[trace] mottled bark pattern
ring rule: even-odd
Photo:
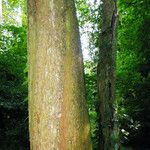
[[[91,150],[90,132],[88,114],[85,101],[85,94],[83,74],[83,65],[82,54],[80,44],[78,24],[76,18],[74,0],[28,0],[28,25],[29,29],[28,38],[29,72],[29,118],[30,140],[30,150]]]
[[[100,40],[99,62],[98,67],[98,85],[99,89],[100,107],[101,118],[102,134],[101,149],[104,150],[109,150],[114,149],[112,143],[112,134],[114,126],[114,110],[115,90],[115,52],[116,54],[115,45],[115,36],[116,16],[117,10],[116,1],[114,0],[103,0],[102,9],[102,28]]]

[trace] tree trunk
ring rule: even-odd
[[[75,9],[74,0],[28,0],[28,26],[29,30],[28,35],[28,45],[29,67],[29,121],[30,143],[30,149],[33,150],[91,150],[90,131],[88,113],[86,106],[85,95],[83,72],[83,62],[79,36],[79,32]]]
[[[98,84],[99,90],[100,108],[101,120],[102,134],[101,149],[104,150],[109,150],[113,149],[114,150],[113,143],[113,139],[114,119],[114,115],[115,91],[115,52],[116,54],[115,45],[115,35],[116,21],[117,5],[115,0],[103,0],[102,9],[102,27],[100,41],[99,61],[98,66]]]

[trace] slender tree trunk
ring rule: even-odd
[[[116,54],[115,45],[115,38],[116,18],[117,8],[116,1],[114,0],[103,0],[102,9],[102,26],[100,42],[99,60],[98,69],[98,84],[99,90],[100,106],[101,122],[102,130],[102,134],[101,149],[104,150],[109,150],[113,149],[114,150],[113,144],[113,140],[114,120],[114,116],[115,90],[115,52]]]
[[[28,0],[28,26],[29,27],[28,38],[29,71],[29,121],[30,143],[31,150],[91,150],[90,131],[88,113],[86,106],[83,72],[83,62],[79,36],[79,32],[75,9],[74,0]]]

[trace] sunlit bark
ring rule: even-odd
[[[88,114],[85,101],[85,94],[83,74],[83,63],[79,35],[78,23],[76,18],[74,0],[28,0],[28,46],[29,68],[29,119],[30,141],[31,150],[91,150],[90,132]]]

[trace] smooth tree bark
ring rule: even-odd
[[[81,48],[77,18],[76,19],[75,5],[73,0],[28,0],[28,41],[29,73],[29,121],[30,143],[30,149],[33,150],[91,150],[90,130],[89,123],[88,112],[86,107],[83,71],[83,64]]]
[[[88,113],[86,106],[85,95],[83,72],[83,62],[79,36],[78,24],[75,11],[75,5],[73,0],[28,0],[28,46],[29,68],[29,121],[30,143],[30,150],[80,150],[78,149],[86,150],[91,150],[90,131]]]
[[[114,150],[114,145],[113,141],[114,135],[113,129],[114,131],[115,117],[114,118],[115,110],[115,61],[115,57],[116,53],[115,44],[116,21],[117,11],[117,7],[116,0],[103,0],[102,9],[102,26],[100,38],[99,62],[98,65],[98,86],[99,90],[100,108],[101,120],[102,134],[102,138],[100,142],[101,144],[101,150],[109,150],[113,149]]]

